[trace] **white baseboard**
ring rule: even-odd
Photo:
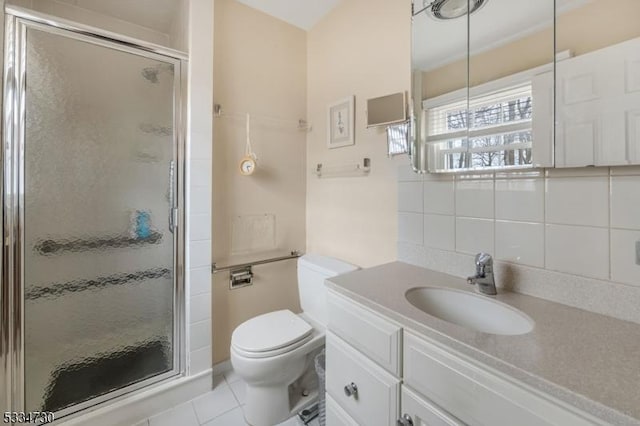
[[[132,425],[208,392],[213,389],[214,381],[213,382],[214,370],[217,366],[221,372],[224,363],[220,363],[213,368],[192,376],[180,377],[147,390],[137,393],[120,397],[92,411],[81,414],[71,418],[66,418],[53,424],[59,426],[84,426],[88,425],[95,426]]]
[[[228,360],[218,363],[213,366],[213,374],[217,376],[218,375],[222,375],[233,370],[233,368],[230,360]]]

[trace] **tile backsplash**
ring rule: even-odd
[[[406,165],[398,169],[398,260],[461,276],[473,273],[473,256],[482,250],[493,255],[496,263],[498,285],[517,291],[628,320],[640,322],[640,266],[636,264],[636,242],[640,240],[640,168],[634,167],[536,170],[529,171],[455,175],[451,174],[416,175]]]

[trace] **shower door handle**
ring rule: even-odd
[[[171,159],[169,167],[169,214],[168,219],[169,231],[173,234],[176,228],[177,216],[177,209],[175,205],[175,161]]]

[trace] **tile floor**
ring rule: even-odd
[[[214,389],[206,394],[156,415],[134,426],[247,426],[243,414],[243,408],[245,400],[245,389],[244,382],[232,371],[214,378]],[[303,426],[302,422],[295,416],[277,426]],[[314,419],[308,426],[319,426],[318,420]]]

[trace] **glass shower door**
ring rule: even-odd
[[[16,19],[16,87],[23,88],[17,96],[17,110],[23,121],[13,140],[15,191],[6,195],[19,200],[14,210],[20,231],[14,236],[20,248],[16,258],[18,272],[15,284],[22,293],[24,409],[70,412],[123,392],[179,373],[177,260],[178,256],[177,186],[180,61],[108,41],[24,20]]]

